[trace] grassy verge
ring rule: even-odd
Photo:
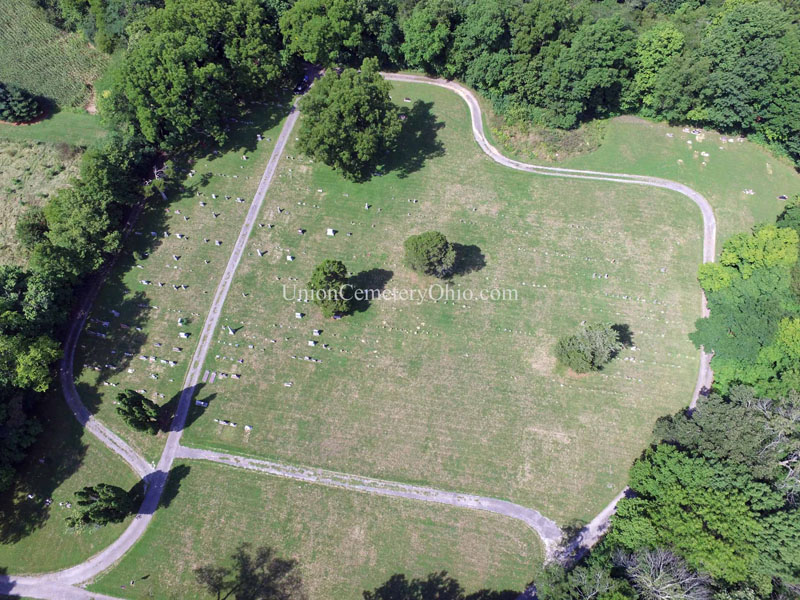
[[[117,566],[89,587],[94,591],[129,598],[205,598],[191,570],[200,565],[222,562],[240,542],[273,546],[280,556],[297,560],[310,600],[360,598],[362,590],[376,587],[397,572],[419,577],[434,571],[446,570],[470,591],[482,588],[521,590],[531,579],[544,558],[538,536],[524,524],[491,514],[406,500],[386,498],[294,482],[206,463],[193,462],[175,466],[184,476],[171,478],[167,494],[176,498],[165,508],[160,509],[144,536]]]
[[[55,143],[64,143],[72,145],[87,146],[105,135],[106,131],[103,126],[99,116],[86,113],[62,111],[47,116],[43,119],[28,125],[16,125],[4,123],[0,123],[0,139],[26,141],[37,141]]]

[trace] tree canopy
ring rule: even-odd
[[[40,115],[41,111],[37,101],[25,91],[18,87],[0,82],[0,121],[21,122],[31,121]]]
[[[316,267],[308,284],[309,291],[313,293],[313,301],[322,311],[323,316],[328,317],[346,314],[351,310],[352,296],[349,289],[347,267],[339,260],[326,259]]]
[[[118,394],[117,399],[117,411],[128,425],[136,430],[154,433],[158,430],[159,424],[159,407],[155,403],[148,399],[138,392],[128,389]]]
[[[435,231],[430,231],[411,236],[404,241],[404,259],[407,266],[415,271],[442,278],[448,276],[452,273],[456,260],[456,253],[453,246],[442,233]]]
[[[359,181],[368,179],[394,148],[402,126],[397,108],[390,98],[390,86],[379,73],[377,59],[365,59],[360,71],[353,69],[346,69],[340,74],[330,69],[311,89],[301,102],[300,106],[303,116],[301,120],[298,147],[306,154],[321,161],[340,172],[348,179]]]
[[[104,525],[110,523],[120,522],[136,510],[135,497],[127,491],[117,486],[101,483],[94,486],[86,486],[75,493],[78,507],[77,514],[67,520],[73,525],[87,524]]]
[[[584,373],[601,370],[623,347],[618,330],[611,324],[600,323],[582,326],[578,333],[563,337],[557,342],[555,350],[556,358],[560,363],[578,373]]]

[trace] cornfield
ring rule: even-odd
[[[63,107],[72,107],[84,105],[90,96],[92,82],[102,73],[109,61],[109,57],[88,45],[79,35],[63,32],[46,21],[42,11],[25,0],[2,0],[3,7],[0,14],[0,81],[16,85],[34,94],[48,99]]]

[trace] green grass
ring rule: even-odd
[[[137,223],[135,232],[93,306],[86,330],[107,335],[105,339],[85,333],[80,340],[75,366],[78,390],[84,402],[106,423],[155,465],[165,440],[165,433],[154,436],[134,431],[124,424],[114,408],[117,393],[126,388],[144,390],[147,396],[161,404],[177,400],[191,355],[213,296],[277,136],[284,109],[258,107],[258,115],[248,118],[257,122],[234,127],[230,144],[218,153],[210,152],[208,156],[192,165],[197,175],[185,179],[185,191],[171,194],[168,204],[154,202],[149,204]],[[135,260],[133,251],[150,254],[142,260]],[[181,329],[192,334],[187,340],[179,337]],[[139,356],[156,357],[154,362],[139,360]],[[188,285],[188,290],[174,290],[173,285]],[[255,141],[258,131],[266,136],[262,142]],[[178,318],[186,320],[185,328],[177,325]],[[161,360],[177,362],[173,368]],[[119,319],[113,316],[112,309],[120,313]],[[151,281],[152,285],[142,285],[141,280]],[[215,240],[222,240],[222,246],[215,246]],[[237,197],[245,198],[246,202],[236,202]],[[250,160],[241,160],[244,152]],[[178,240],[176,234],[187,236]]]
[[[20,468],[21,475],[12,490],[3,493],[0,503],[0,563],[9,573],[18,574],[50,571],[67,567],[80,563],[107,546],[119,537],[129,522],[76,531],[67,527],[65,520],[74,510],[58,504],[65,502],[75,503],[74,492],[85,486],[104,482],[130,489],[138,482],[138,478],[124,462],[107,449],[89,433],[85,432],[70,413],[59,391],[55,390],[43,398],[37,412],[44,431],[30,450],[27,459]],[[46,499],[52,499],[50,506],[45,506]],[[27,498],[28,494],[34,494],[34,499]]]
[[[534,577],[544,557],[536,533],[523,524],[493,514],[405,500],[387,498],[294,482],[207,463],[191,462],[176,467],[188,469],[188,476],[169,480],[175,497],[166,508],[159,509],[145,535],[117,566],[90,586],[90,590],[126,598],[206,598],[194,580],[193,567],[222,562],[240,542],[273,546],[279,555],[299,561],[299,569],[310,600],[360,598],[362,590],[377,587],[396,572],[418,577],[434,571],[446,570],[471,592],[481,588],[520,590]]]
[[[698,136],[677,127],[633,117],[621,117],[595,123],[592,127],[602,130],[602,142],[596,150],[593,143],[586,147],[593,149],[554,163],[525,142],[498,133],[504,126],[486,103],[482,101],[488,137],[504,152],[521,160],[576,168],[638,174],[668,178],[691,186],[707,198],[714,209],[718,224],[718,252],[725,239],[739,232],[746,231],[757,223],[773,221],[785,204],[778,196],[800,194],[800,176],[788,160],[774,156],[759,144],[711,131]],[[744,194],[750,188],[755,194]]]
[[[3,3],[3,9],[0,13],[0,55],[3,59],[0,63],[0,81],[16,85],[61,107],[80,107],[89,99],[92,82],[102,73],[109,61],[108,56],[93,48],[80,35],[63,32],[47,22],[43,11],[27,0],[8,0]]]
[[[41,142],[20,142],[0,139],[0,264],[25,264],[25,253],[17,242],[15,228],[18,219],[28,208],[43,205],[50,194],[69,183],[70,178],[75,177],[78,172],[79,150],[66,144],[48,144]]]
[[[4,123],[0,123],[0,139],[26,141],[38,141],[54,143],[64,143],[85,147],[104,136],[106,131],[102,124],[99,116],[86,113],[81,113],[63,111],[47,115],[43,120],[27,125],[16,125]]]
[[[561,522],[590,518],[624,486],[629,465],[645,445],[655,419],[690,402],[698,357],[687,337],[698,314],[700,294],[694,274],[701,257],[701,221],[697,209],[680,195],[631,186],[540,177],[500,167],[483,155],[472,140],[466,105],[452,92],[415,84],[395,85],[394,96],[424,101],[433,111],[444,153],[405,174],[400,169],[362,185],[350,184],[326,167],[301,159],[293,145],[288,148],[259,219],[275,228],[256,228],[233,283],[205,369],[213,372],[241,374],[241,379],[219,379],[203,388],[198,397],[210,403],[208,410],[194,407],[183,442],[296,463],[506,498],[538,509]],[[487,266],[453,281],[463,289],[516,288],[517,302],[373,302],[369,308],[339,321],[323,320],[314,306],[284,301],[281,285],[304,284],[316,264],[326,258],[342,259],[354,274],[379,269],[391,272],[390,288],[425,288],[433,282],[402,267],[402,242],[408,235],[435,227],[457,243],[479,247]],[[629,324],[638,350],[627,350],[602,373],[578,378],[557,368],[551,350],[558,336],[574,331],[582,320]],[[406,161],[419,164],[426,141],[404,139],[400,146]],[[314,328],[324,330],[317,347],[307,346]],[[219,425],[214,419],[237,422],[236,428]],[[234,337],[226,334],[225,324],[240,329]],[[328,226],[340,231],[333,239],[325,235]],[[294,318],[295,311],[309,314],[302,321]],[[433,124],[422,114],[424,131]],[[268,250],[261,259],[253,250]],[[321,363],[302,360],[307,354]]]

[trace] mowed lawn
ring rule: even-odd
[[[208,463],[194,462],[175,465],[184,477],[172,477],[167,494],[175,499],[158,511],[144,536],[118,565],[91,585],[90,590],[124,598],[209,598],[195,582],[193,568],[209,564],[222,564],[240,542],[272,546],[280,557],[295,559],[310,600],[361,598],[362,590],[375,588],[398,572],[417,578],[444,569],[470,591],[486,588],[522,590],[538,571],[543,560],[542,547],[535,532],[522,523],[492,514],[406,500],[380,497],[291,481]]]
[[[118,392],[128,388],[138,390],[159,404],[175,403],[181,391],[185,373],[212,298],[273,147],[286,107],[282,105],[258,106],[247,122],[232,123],[231,141],[226,148],[209,152],[208,156],[192,165],[193,177],[185,172],[184,192],[171,194],[168,201],[150,203],[139,219],[125,249],[94,304],[79,345],[75,366],[77,388],[83,401],[96,415],[149,460],[156,463],[166,435],[154,436],[134,431],[125,424],[114,409]],[[180,338],[180,332],[188,332],[189,338]],[[257,134],[263,134],[264,140],[257,141]]]
[[[106,547],[120,536],[131,520],[98,528],[89,526],[78,531],[68,527],[65,519],[76,511],[74,492],[86,486],[107,483],[129,490],[139,482],[138,477],[126,464],[81,427],[69,411],[58,389],[54,390],[41,400],[37,412],[45,434],[40,435],[20,468],[22,474],[11,491],[4,492],[0,506],[0,564],[11,574],[46,572],[78,564]]]
[[[16,223],[20,216],[31,207],[43,206],[48,196],[57,190],[68,185],[70,179],[78,175],[78,163],[82,151],[65,143],[55,144],[31,141],[14,141],[0,139],[0,264],[24,265],[26,258],[25,252],[18,242],[16,235]]]
[[[287,150],[248,248],[232,286],[205,369],[214,373],[197,396],[208,408],[193,407],[184,443],[383,478],[505,498],[538,509],[562,523],[590,518],[622,489],[631,463],[646,445],[655,419],[687,405],[691,398],[699,357],[687,337],[700,310],[700,292],[694,276],[701,257],[701,219],[696,207],[682,196],[655,189],[533,176],[500,167],[482,154],[471,137],[466,105],[452,92],[417,84],[394,85],[394,99],[414,111],[392,171],[365,184],[350,184],[328,168],[301,158],[293,143]],[[463,290],[516,289],[517,299],[493,302],[429,299],[423,303],[380,300],[339,321],[324,319],[313,305],[283,299],[308,280],[315,265],[327,258],[340,259],[370,287],[427,289],[435,280],[415,275],[402,265],[402,245],[408,235],[436,228],[460,245],[473,270],[454,278],[452,285]],[[582,321],[604,321],[630,326],[636,348],[625,351],[602,373],[577,377],[556,367],[552,349],[558,337],[576,330]]]
[[[691,127],[677,127],[629,116],[615,118],[597,123],[604,134],[598,150],[555,163],[523,153],[520,147],[515,148],[502,144],[492,130],[499,122],[486,101],[482,104],[486,132],[491,141],[506,154],[528,162],[611,172],[620,172],[661,177],[687,184],[704,195],[713,207],[718,225],[717,252],[721,251],[722,243],[731,235],[749,230],[755,224],[773,221],[787,202],[779,197],[800,194],[800,176],[789,160],[775,156],[762,146],[739,136]]]
[[[70,145],[87,146],[106,135],[106,131],[99,116],[83,112],[60,111],[53,114],[48,114],[42,120],[26,125],[16,125],[8,123],[0,123],[0,138],[10,140],[38,141],[56,143],[66,143]]]

